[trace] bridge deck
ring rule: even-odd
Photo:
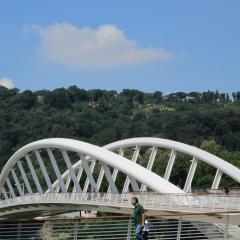
[[[164,212],[175,213],[173,212],[182,213],[230,213],[236,213],[240,212],[240,200],[239,195],[201,194],[156,194],[152,193],[144,194],[129,194],[93,193],[46,193],[44,194],[38,194],[26,195],[5,200],[0,201],[0,216],[4,216],[8,212],[23,207],[26,209],[31,206],[34,206],[35,210],[38,206],[46,205],[71,206],[69,210],[73,210],[75,205],[76,210],[80,206],[84,209],[99,209],[99,211],[108,211],[108,208],[111,208],[111,211],[116,210],[116,212],[128,213],[132,212],[131,200],[131,196],[137,196],[147,212],[154,212],[155,214]]]

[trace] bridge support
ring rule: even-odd
[[[155,160],[158,148],[154,146],[153,146],[152,150],[148,163],[147,168],[148,170],[152,170],[153,165]],[[146,185],[143,184],[141,187],[140,191],[146,191]]]
[[[188,174],[187,179],[185,183],[184,190],[185,192],[189,192],[191,190],[191,186],[192,182],[196,169],[198,162],[198,160],[194,157],[191,164],[190,169]]]
[[[212,189],[217,189],[219,186],[221,180],[222,174],[222,173],[218,168],[217,171],[212,185]]]
[[[132,159],[132,162],[136,163],[139,155],[140,149],[140,147],[138,146],[136,146]],[[128,175],[127,177],[124,184],[122,192],[128,192],[129,189],[130,179]]]
[[[172,150],[172,152],[171,152],[167,167],[164,175],[164,179],[169,180],[172,169],[176,158],[176,153],[177,155],[176,151]]]

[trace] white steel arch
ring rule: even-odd
[[[42,206],[50,204],[60,210],[62,205],[67,209],[79,208],[83,205],[106,211],[123,211],[125,207],[129,208],[129,195],[121,192],[126,192],[130,190],[143,192],[148,188],[152,191],[165,194],[159,196],[143,193],[133,193],[144,200],[144,205],[153,211],[159,207],[158,211],[173,211],[172,206],[177,204],[175,211],[189,211],[189,207],[195,207],[192,211],[202,210],[202,203],[206,203],[206,211],[210,212],[222,206],[220,210],[239,210],[239,201],[234,196],[223,203],[223,198],[216,196],[200,199],[193,195],[184,194],[190,190],[193,177],[199,161],[202,161],[216,168],[216,174],[211,188],[217,188],[224,173],[240,183],[240,169],[234,166],[220,158],[200,149],[179,142],[163,139],[143,137],[123,140],[101,147],[75,140],[58,138],[46,139],[29,144],[20,149],[11,157],[2,170],[0,177],[0,189],[2,201],[0,201],[0,217],[17,212],[20,207],[22,212],[40,210]],[[180,152],[192,157],[190,169],[183,190],[169,182],[176,157]],[[157,153],[160,148],[170,149],[170,154],[163,178],[154,173],[153,165],[157,158]],[[146,167],[141,166],[139,159],[143,148],[151,149]],[[119,188],[118,181],[119,174],[124,174],[125,180]],[[101,193],[101,186],[107,183],[106,193]],[[227,204],[237,202],[234,206]],[[130,148],[132,155],[127,154]],[[166,198],[170,196],[170,203]],[[121,201],[121,210],[118,206]]]
[[[236,167],[224,160],[210,153],[196,147],[188,145],[183,143],[165,139],[145,137],[140,137],[142,138],[133,138],[119,141],[105,146],[108,149],[124,148],[128,146],[134,146],[132,145],[143,146],[152,146],[170,149],[175,150],[173,151],[184,153],[188,155],[194,156],[199,160],[204,162],[210,165],[236,180],[236,181],[240,183],[240,170]]]
[[[55,191],[55,189],[52,180],[48,171],[47,165],[51,163],[52,168],[52,172],[55,172],[56,178],[62,192],[67,192],[67,189],[65,179],[61,174],[52,149],[59,149],[67,168],[67,176],[69,176],[74,185],[74,189],[77,193],[84,191],[79,182],[80,179],[77,172],[83,168],[88,180],[93,188],[97,184],[92,175],[92,166],[89,166],[89,158],[99,162],[104,170],[109,186],[111,192],[116,193],[118,192],[110,168],[117,169],[129,177],[134,190],[134,186],[138,186],[138,182],[147,186],[154,191],[162,193],[183,193],[183,191],[154,173],[135,163],[125,158],[106,149],[87,143],[75,140],[55,138],[42,140],[26,145],[15,153],[9,160],[4,167],[0,176],[0,188],[5,198],[8,198],[6,188],[9,190],[11,197],[27,194],[34,192],[26,176],[30,174],[32,179],[35,184],[37,193],[43,193],[44,189],[42,182],[44,181],[50,193]],[[70,151],[76,153],[80,159],[77,166],[81,165],[81,168],[73,166],[69,155]],[[31,154],[35,155],[35,161],[38,167],[37,171],[30,156]],[[48,154],[50,161],[46,162],[43,157],[43,152]],[[19,170],[20,176],[12,176],[13,171]],[[26,185],[27,192],[21,191],[21,184]],[[23,169],[22,166],[27,164],[28,168]],[[22,178],[22,184],[17,180]],[[40,177],[38,171],[40,171]]]
[[[103,147],[109,150],[114,152],[118,151],[120,156],[123,156],[125,150],[130,148],[134,148],[134,153],[131,160],[136,163],[139,156],[139,152],[141,147],[150,147],[152,148],[147,167],[147,169],[151,171],[156,157],[157,152],[159,148],[163,148],[171,150],[170,158],[169,158],[166,170],[163,178],[168,181],[170,177],[172,171],[176,156],[179,153],[183,153],[187,155],[192,156],[192,160],[191,164],[185,184],[183,189],[185,192],[189,192],[191,188],[191,184],[199,161],[201,161],[215,168],[216,172],[212,185],[212,189],[217,189],[220,183],[222,175],[225,174],[240,183],[240,169],[236,167],[222,159],[216,156],[201,149],[182,143],[170,140],[157,138],[145,137],[138,138],[134,138],[122,140],[109,144]],[[104,173],[104,171],[102,168],[99,175],[98,184],[98,188],[101,184]],[[128,191],[128,187],[130,180],[127,178],[124,185],[123,192]],[[118,169],[115,169],[112,175],[115,182],[118,173]],[[146,190],[146,185],[142,184],[140,188],[140,192]],[[80,161],[73,166],[73,168],[79,168]],[[68,175],[68,170],[63,174],[63,178],[66,178]],[[55,181],[54,186],[59,183]],[[94,159],[92,163],[94,166]]]
[[[202,161],[216,168],[216,174],[211,188],[217,188],[224,173],[240,183],[240,170],[236,167],[220,158],[198,148],[181,143],[165,139],[143,137],[145,138],[135,138],[123,140],[107,145],[102,148],[91,144],[75,140],[58,138],[48,139],[41,140],[27,145],[16,152],[9,160],[4,167],[0,176],[0,190],[4,198],[19,196],[26,194],[50,192],[88,192],[91,185],[91,191],[96,192],[100,190],[105,175],[108,183],[108,192],[116,193],[129,191],[129,186],[131,186],[133,191],[145,191],[147,187],[154,191],[162,193],[184,193],[190,190],[192,181],[199,161]],[[192,156],[192,161],[183,191],[168,181],[170,177],[177,153],[183,153]],[[153,165],[159,148],[165,148],[171,151],[164,177],[157,176],[152,170]],[[142,147],[151,147],[151,152],[148,163],[146,168],[142,167],[138,162],[140,151]],[[62,175],[54,153],[54,149],[58,149],[62,156],[62,160],[66,165],[65,171]],[[117,188],[116,181],[119,171],[125,174],[126,178],[121,190]],[[68,152],[73,152],[77,154],[79,160],[73,164]],[[131,160],[127,159],[124,155],[126,150],[134,148]],[[99,163],[101,168],[97,179],[93,178],[93,173]],[[52,173],[55,173],[55,178],[51,179],[47,165],[51,164]],[[47,163],[42,156],[44,150],[47,154],[49,159]],[[84,185],[80,185],[80,181],[85,173]],[[35,156],[35,160],[31,159],[31,154]],[[68,189],[71,184],[73,185],[72,189]],[[44,181],[47,188],[42,185]],[[31,175],[31,179],[29,181],[29,175]],[[119,154],[114,153],[118,150]]]

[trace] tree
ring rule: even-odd
[[[116,140],[141,136],[160,137],[179,141],[202,148],[240,167],[240,110],[239,106],[240,92],[235,92],[235,100],[228,99],[226,93],[207,92],[203,93],[195,92],[186,93],[180,92],[169,94],[166,99],[159,90],[153,93],[146,93],[136,90],[126,89],[121,92],[102,90],[98,89],[92,90],[80,89],[76,86],[72,86],[67,89],[61,88],[52,91],[44,90],[34,92],[28,91],[20,92],[16,89],[7,89],[0,86],[0,168],[4,165],[10,156],[18,149],[26,144],[40,139],[52,137],[63,137],[77,139],[99,145],[104,145]],[[180,155],[180,165],[178,157],[175,171],[172,178],[176,184],[183,184],[189,167],[185,158]],[[200,167],[201,172],[196,184],[207,184],[215,173],[211,170],[205,170],[205,167]],[[164,166],[157,163],[156,170],[163,170]],[[167,159],[168,155],[160,153],[161,160]],[[228,180],[233,186],[235,181]],[[92,108],[90,101],[95,101]]]
[[[236,101],[240,101],[240,91],[239,91],[237,92],[236,93]]]
[[[236,94],[235,92],[232,93],[233,101],[236,102],[237,101]]]
[[[0,99],[3,100],[7,100],[5,99],[10,98],[16,95],[19,91],[19,90],[15,88],[13,89],[8,89],[0,85]]]
[[[48,93],[45,98],[45,102],[51,107],[58,108],[62,109],[63,108],[69,107],[71,103],[71,101],[67,92],[66,89],[62,88],[58,88],[60,89],[52,90],[54,91]]]
[[[152,96],[153,98],[153,102],[158,104],[162,101],[163,97],[163,95],[161,91],[158,91],[154,92]]]
[[[69,97],[70,98],[72,102],[81,101],[88,101],[90,99],[87,91],[83,89],[80,89],[76,86],[70,86],[67,90]]]
[[[33,92],[28,90],[26,91],[25,91],[20,94],[16,95],[16,98],[15,96],[14,100],[16,104],[17,105],[21,108],[28,109],[32,107],[36,104],[37,100],[36,96],[32,93]]]

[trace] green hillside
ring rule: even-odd
[[[84,90],[73,86],[66,89],[62,88],[51,91],[44,90],[35,92],[29,91],[20,92],[16,89],[10,90],[0,86],[0,169],[15,151],[22,146],[33,141],[50,137],[61,137],[77,139],[100,145],[127,138],[141,136],[146,136],[166,138],[179,141],[200,147],[221,157],[237,166],[240,166],[240,91],[230,95],[218,92],[186,93],[181,92],[164,95],[159,91],[152,93],[146,93],[139,91],[126,89],[121,92],[101,90]],[[199,177],[193,184],[207,186],[214,173],[212,169],[205,169],[200,165]],[[187,166],[179,161],[177,170],[173,174],[173,181],[177,182],[186,174]],[[235,185],[234,182],[225,177],[221,185]]]

